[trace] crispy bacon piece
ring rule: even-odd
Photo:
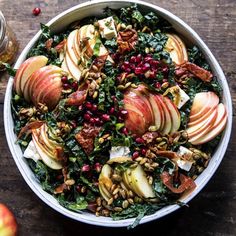
[[[187,61],[184,65],[185,68],[191,73],[198,78],[205,82],[209,82],[211,81],[213,77],[212,73],[200,67],[193,63],[188,62]]]
[[[72,106],[78,106],[82,104],[86,99],[88,91],[88,84],[84,83],[83,85],[79,87],[77,91],[69,95],[69,96],[66,101],[66,104]]]
[[[195,182],[191,178],[186,176],[182,174],[179,175],[179,178],[180,184],[177,188],[173,186],[173,176],[171,176],[168,172],[164,171],[161,175],[161,179],[164,185],[168,187],[173,193],[178,193],[178,194],[182,193],[186,190],[193,190],[196,186]]]
[[[70,187],[64,183],[60,185],[54,190],[54,194],[59,194],[64,192],[65,191],[70,189]]]
[[[54,49],[58,52],[60,52],[64,50],[64,47],[66,43],[66,39],[64,39],[64,40],[59,43],[59,44],[54,47]]]
[[[49,39],[45,42],[45,46],[48,51],[50,50],[52,46],[53,40],[51,37],[50,39]]]
[[[165,151],[155,150],[155,153],[156,155],[166,157],[170,159],[174,159],[178,158],[178,154],[176,152],[170,151]]]
[[[57,146],[54,150],[55,155],[57,160],[64,162],[66,162],[67,159],[65,155],[64,151],[62,147]]]
[[[24,134],[28,135],[29,134],[32,132],[32,129],[36,129],[42,126],[45,122],[43,121],[34,121],[29,123],[28,123],[23,127],[22,128],[20,131],[19,135],[18,133],[18,138],[19,140],[22,136]]]
[[[119,32],[117,38],[118,49],[119,53],[123,54],[124,52],[128,52],[132,50],[134,50],[136,44],[138,39],[138,35],[136,31],[137,30],[132,29],[127,29],[127,30]]]
[[[99,127],[94,126],[87,123],[85,123],[84,126],[80,132],[75,135],[75,137],[78,142],[81,146],[87,155],[88,155],[93,151],[94,145],[94,140],[97,135],[98,135],[101,128]]]

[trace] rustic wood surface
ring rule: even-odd
[[[3,115],[0,118],[0,202],[7,204],[14,213],[17,219],[19,226],[19,236],[34,236],[41,235],[45,236],[66,235],[106,235],[110,234],[115,235],[125,234],[133,235],[137,233],[144,234],[150,229],[157,235],[218,235],[236,235],[236,162],[235,158],[236,152],[236,140],[235,127],[233,130],[231,140],[224,159],[216,173],[201,193],[191,201],[188,208],[185,207],[175,213],[156,221],[140,226],[133,230],[104,228],[87,225],[68,219],[44,204],[29,188],[21,176],[13,160],[8,148],[4,132]],[[236,27],[236,0],[152,0],[151,2],[169,10],[187,22],[192,28],[196,30],[212,51],[221,65],[227,77],[231,92],[234,105],[236,101]],[[4,14],[9,24],[13,29],[17,36],[20,46],[20,53],[32,37],[39,29],[39,22],[45,23],[60,12],[68,8],[84,1],[72,0],[39,0],[20,0],[16,1],[0,0],[0,9]],[[8,77],[6,73],[0,73],[0,112],[3,114],[3,108],[5,89],[8,81]],[[36,17],[31,14],[33,7],[40,7],[43,13]]]

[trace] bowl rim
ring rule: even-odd
[[[191,35],[207,56],[209,62],[210,60],[218,74],[218,78],[221,82],[224,90],[224,94],[227,102],[228,120],[226,128],[218,148],[220,145],[220,150],[217,150],[217,157],[212,162],[211,168],[208,168],[208,174],[199,180],[199,182],[197,177],[197,188],[183,199],[183,203],[187,203],[198,194],[211,178],[217,169],[223,158],[230,138],[232,126],[232,105],[230,91],[224,74],[219,64],[209,49],[199,36],[193,29],[177,16],[161,7],[143,1],[135,0],[126,1],[126,0],[94,0],[82,3],[68,9],[52,18],[46,25],[51,26],[52,25],[63,17],[79,9],[87,6],[92,7],[99,3],[118,3],[131,4],[135,3],[141,5],[151,8],[163,14],[167,17],[178,23],[187,33]],[[53,200],[51,195],[44,191],[39,184],[37,184],[33,173],[29,173],[23,166],[23,160],[19,158],[19,154],[16,149],[18,145],[15,144],[16,137],[13,131],[13,126],[11,112],[11,102],[13,79],[14,78],[10,77],[7,86],[4,102],[4,124],[6,137],[9,148],[19,171],[30,188],[42,201],[55,210],[68,217],[78,221],[94,225],[110,227],[124,227],[133,223],[134,218],[127,219],[118,221],[114,221],[106,217],[102,217],[92,218],[90,214],[82,214],[73,212],[61,206],[58,202]],[[140,224],[155,220],[175,211],[181,207],[177,205],[172,205],[163,208],[151,215],[146,216],[141,219]],[[29,50],[35,43],[41,34],[41,30],[39,30],[26,46],[18,58],[14,68],[19,68],[20,65],[24,60]],[[212,158],[213,160],[215,153]]]

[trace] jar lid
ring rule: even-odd
[[[6,32],[6,22],[5,18],[0,10],[0,52],[1,54],[1,49],[4,43],[5,36]]]

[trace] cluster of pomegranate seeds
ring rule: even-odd
[[[67,76],[62,76],[61,81],[63,85],[63,89],[67,90],[68,89],[73,89],[71,90],[76,91],[78,88],[78,83],[77,81],[73,81],[72,83],[70,82]]]
[[[33,9],[32,12],[33,15],[37,16],[41,13],[41,9],[37,7]]]
[[[128,60],[130,61],[124,61],[122,65],[121,66],[121,70],[127,73],[127,74],[132,73],[136,74],[137,75],[144,75],[146,79],[147,78],[155,79],[158,73],[162,72],[164,76],[168,76],[169,69],[168,66],[159,61],[154,59],[150,54],[143,56],[141,54],[137,54],[139,55],[133,56]]]

